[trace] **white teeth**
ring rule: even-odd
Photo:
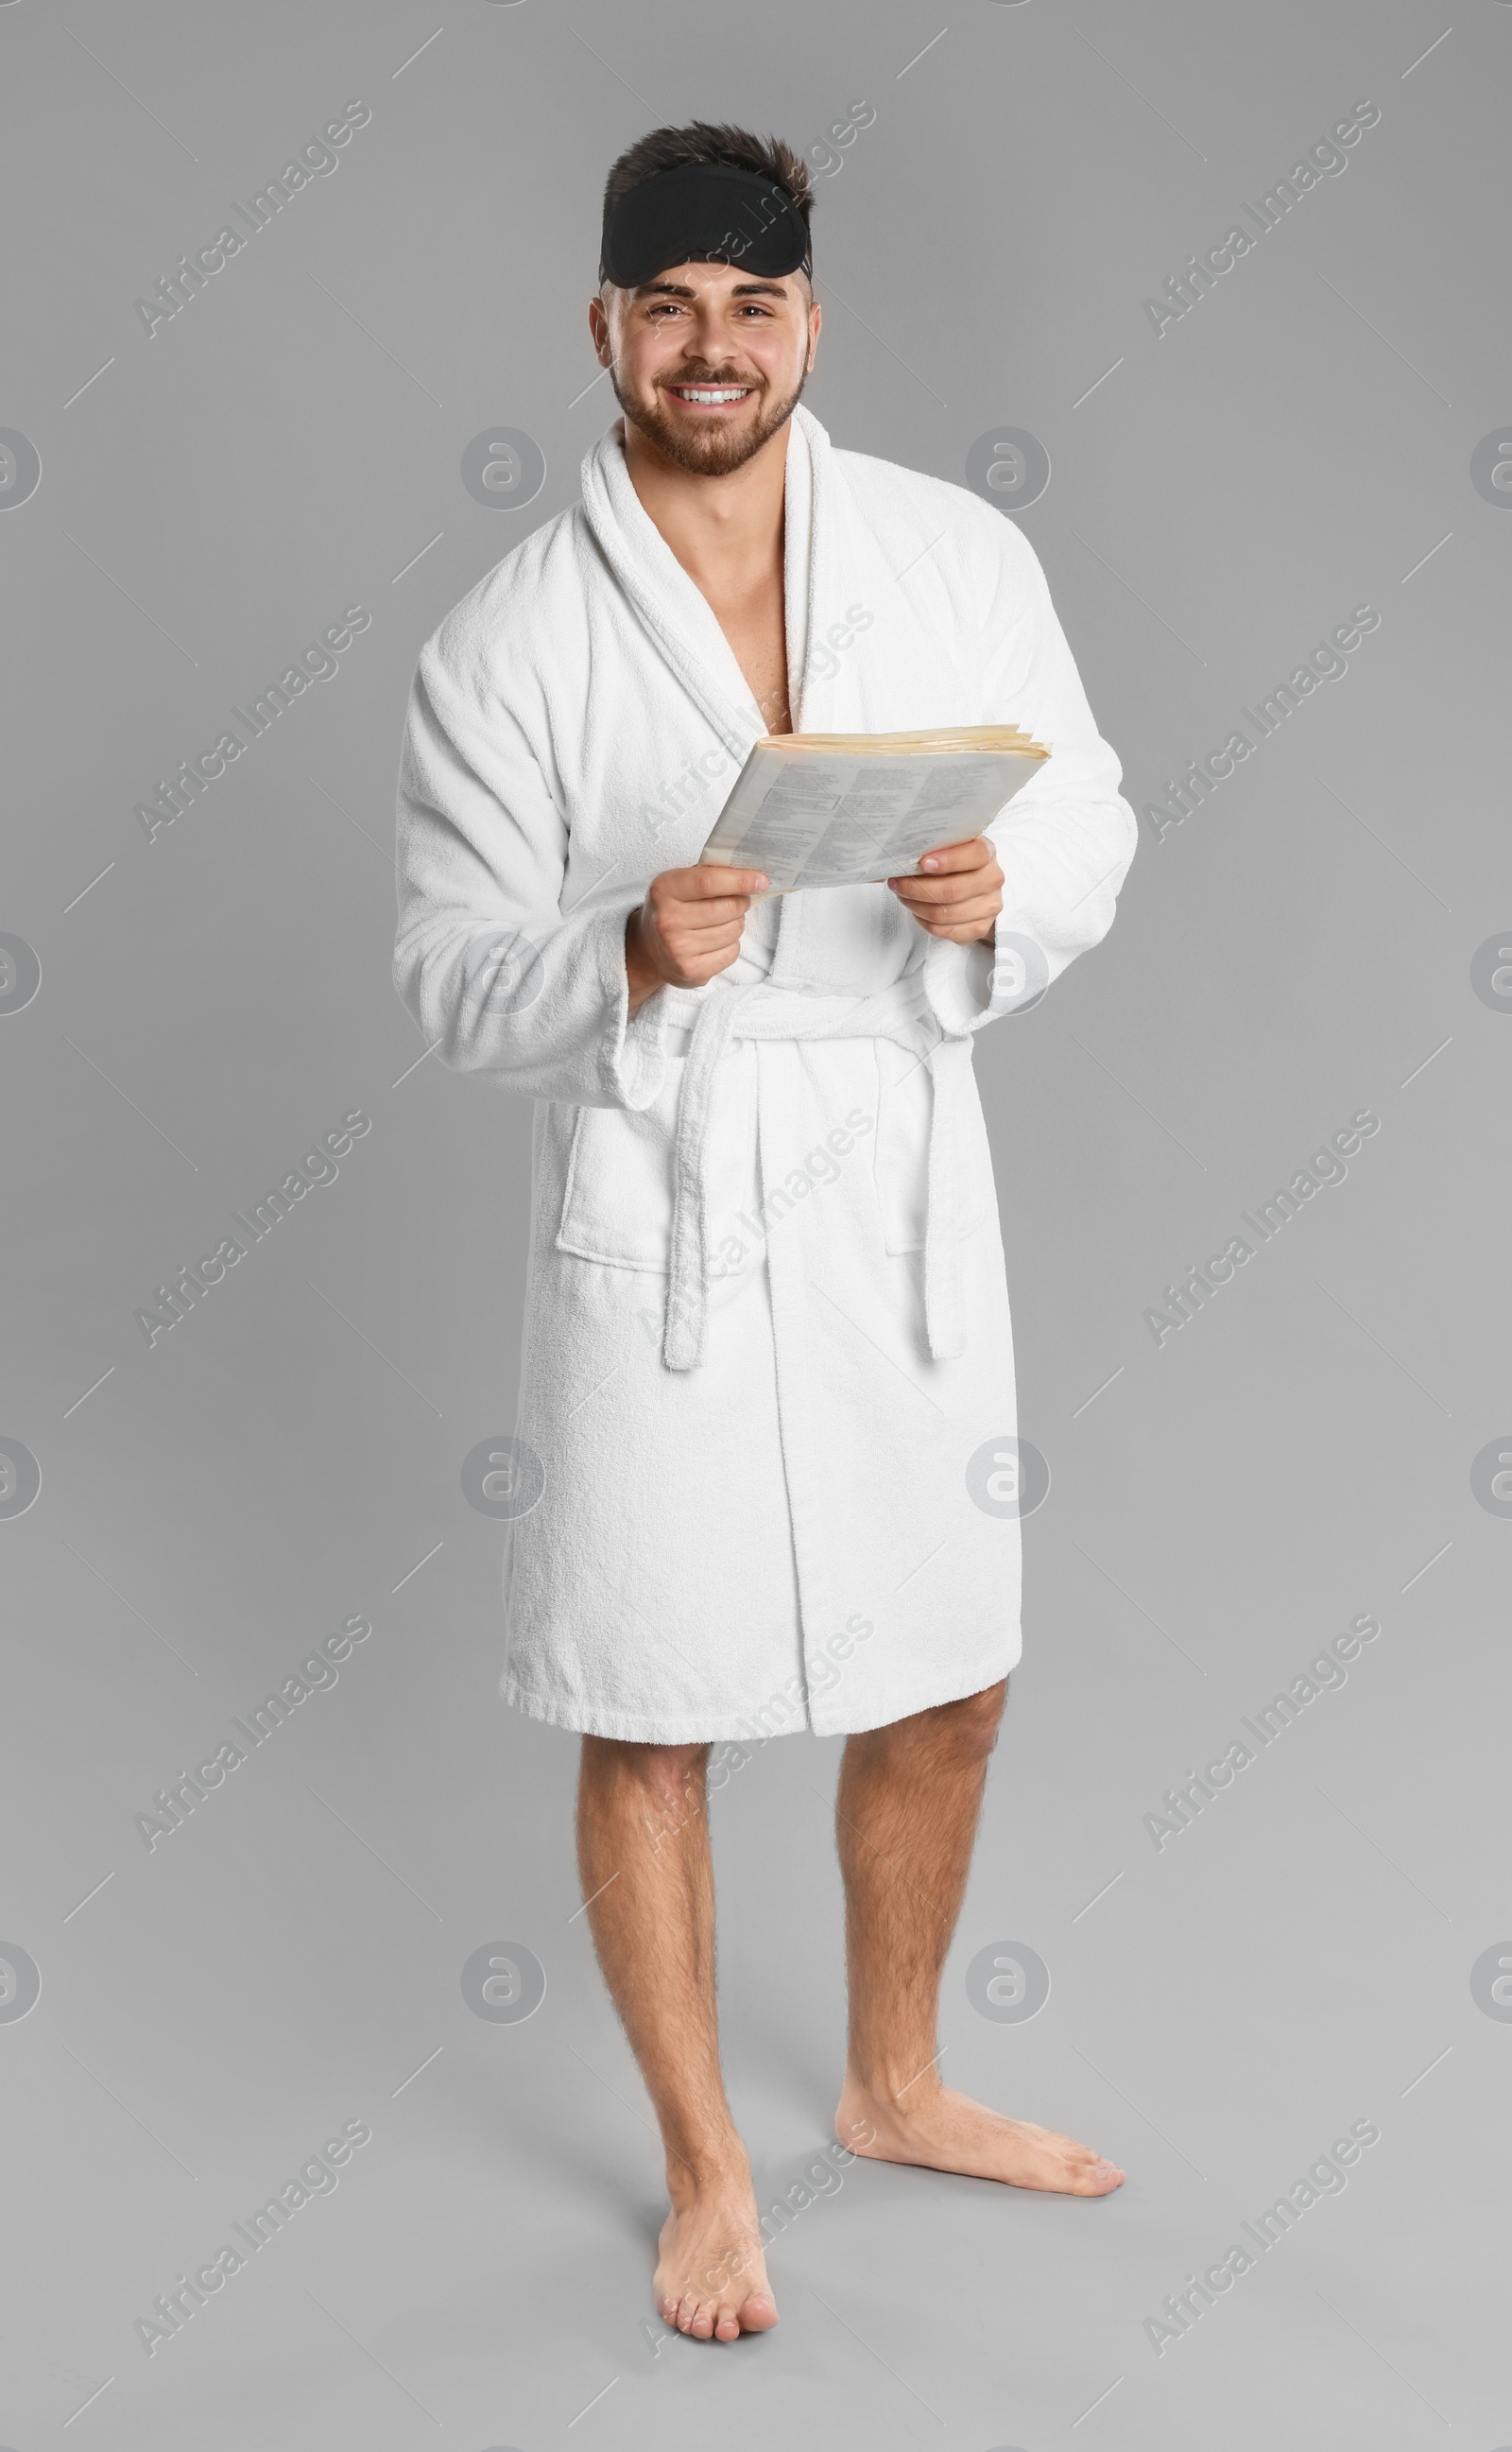
[[[703,404],[718,404],[745,397],[748,387],[735,387],[715,389],[697,388],[690,386],[677,386],[678,396]]]

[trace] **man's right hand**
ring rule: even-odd
[[[768,878],[761,872],[714,866],[697,866],[661,873],[653,880],[641,905],[628,916],[625,933],[625,959],[632,1014],[664,984],[687,987],[702,986],[736,960],[751,899],[767,887]]]

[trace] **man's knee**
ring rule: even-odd
[[[1006,1677],[992,1686],[936,1708],[930,1715],[953,1747],[969,1757],[986,1759],[995,1745],[1008,1691]]]
[[[711,1746],[709,1742],[674,1745],[584,1737],[583,1759],[586,1775],[628,1779],[643,1790],[649,1806],[660,1811],[685,1811],[691,1803],[701,1803]]]

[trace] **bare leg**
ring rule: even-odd
[[[1006,1692],[1004,1681],[976,1694],[848,1739],[837,1794],[837,1843],[846,1891],[850,2030],[846,2076],[835,2125],[840,2142],[869,2156],[998,2180],[1030,2188],[1101,2196],[1123,2183],[1122,2170],[1067,2137],[1001,2115],[940,2084],[936,2023],[941,1972],[964,1895],[985,1779]]]
[[[706,1813],[707,1746],[660,1747],[586,1736],[582,1744],[578,1809],[579,1871],[599,1963],[656,2110],[665,2149],[671,2211],[661,2232],[654,2287],[659,2313],[684,2333],[724,2341],[777,2322],[766,2276],[749,2163],[726,2101],[719,2060],[715,1981],[714,1886]]]

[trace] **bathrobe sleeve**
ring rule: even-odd
[[[517,710],[504,702],[490,657],[455,626],[455,615],[422,651],[411,689],[401,763],[397,833],[399,919],[392,971],[395,987],[424,1037],[450,1069],[485,1074],[532,1097],[588,1106],[647,1107],[664,1082],[663,999],[653,997],[631,1018],[623,945],[626,918],[641,897],[623,878],[600,897],[585,896],[563,915],[569,828],[526,728],[535,682],[521,670]]]
[[[1121,762],[1099,734],[1035,551],[1012,522],[991,510],[963,539],[962,586],[976,588],[983,680],[980,722],[1014,722],[1052,751],[1050,760],[988,826],[1006,881],[993,942],[965,947],[932,939],[925,961],[925,984],[937,1017],[952,1033],[974,1031],[1011,1008],[1024,990],[1026,961],[1037,985],[1049,985],[1077,955],[1099,943],[1112,922],[1118,891],[1137,847],[1137,821],[1120,793]]]

